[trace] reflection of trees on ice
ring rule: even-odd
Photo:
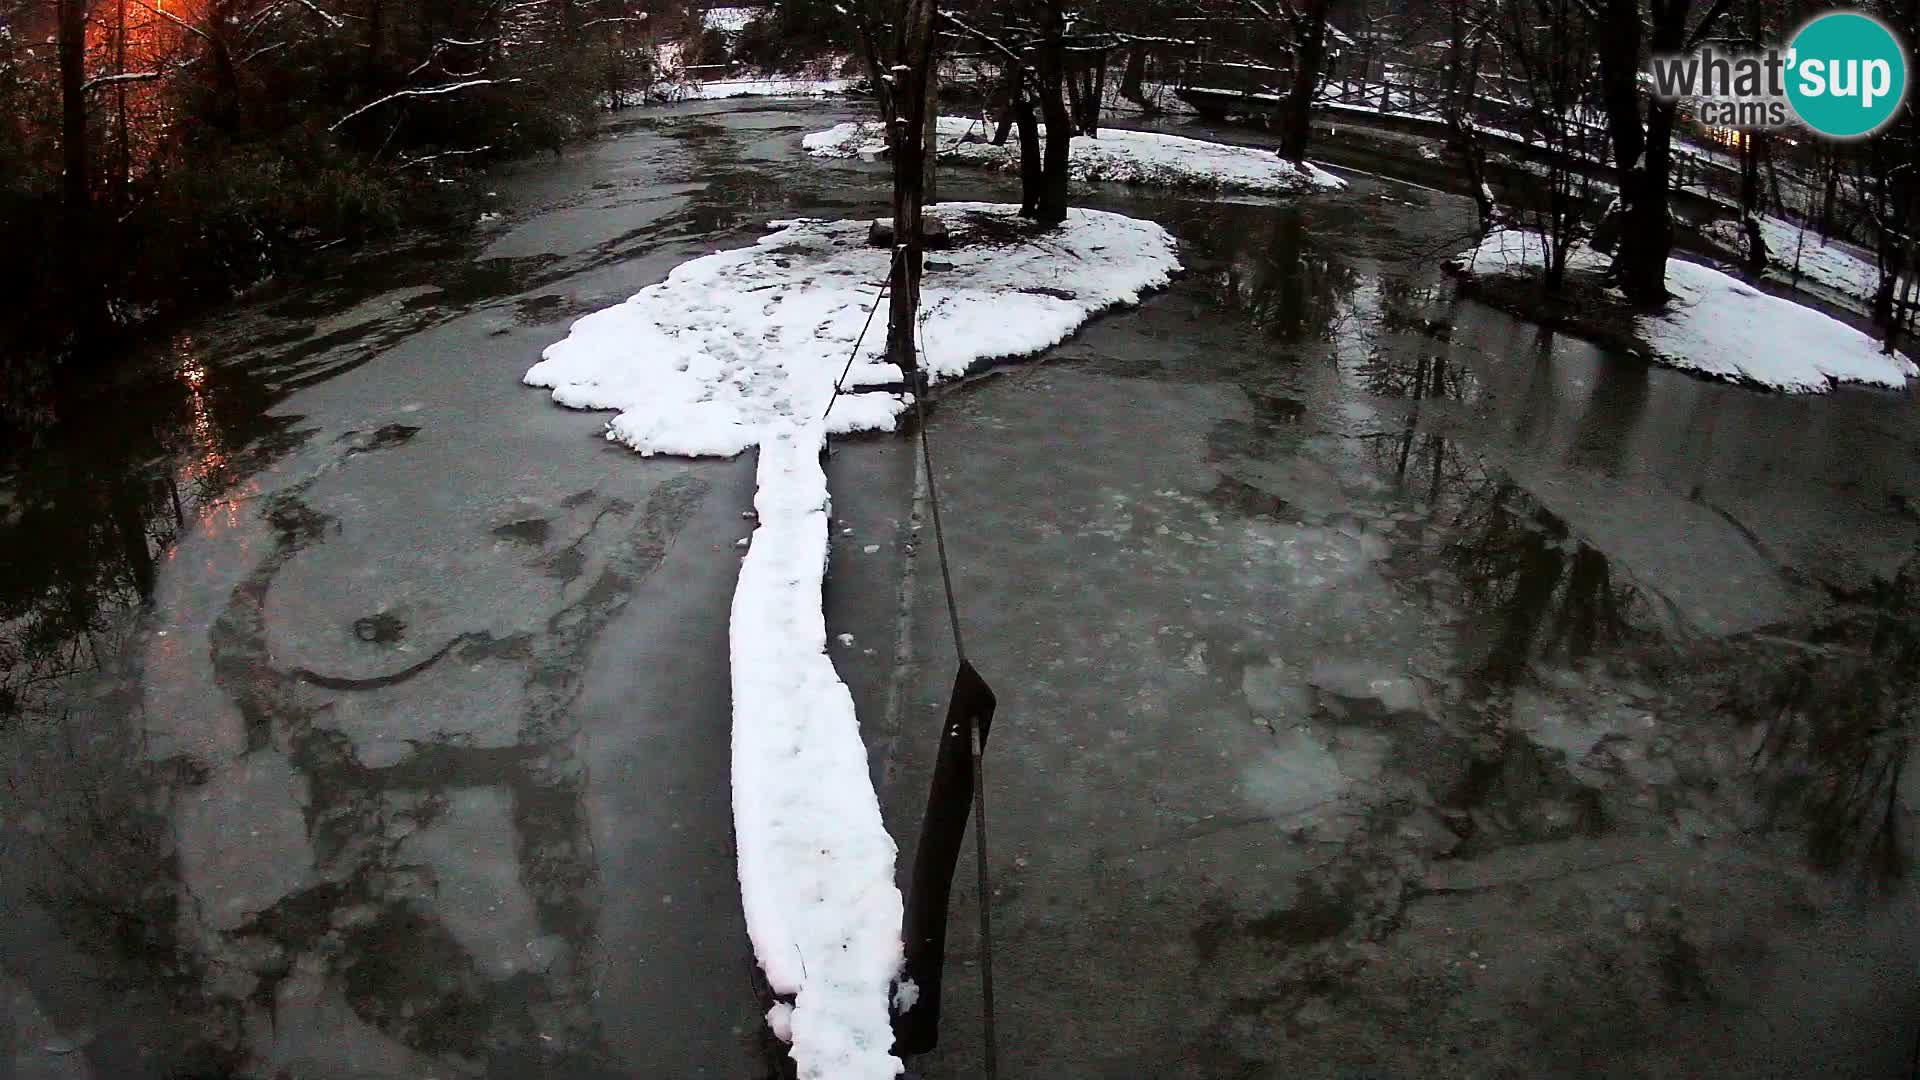
[[[1889,580],[1878,581],[1810,625],[1786,628],[1737,643],[1726,667],[1734,674],[1726,702],[1735,716],[1754,730],[1759,741],[1750,760],[1765,782],[1773,816],[1808,828],[1809,855],[1822,867],[1857,865],[1884,879],[1903,876],[1912,838],[1902,780],[1913,749],[1915,709],[1920,709],[1920,550]]]
[[[1454,524],[1463,531],[1447,548],[1447,557],[1458,573],[1470,607],[1486,613],[1492,638],[1480,673],[1496,683],[1508,683],[1521,676],[1537,655],[1577,659],[1629,638],[1636,620],[1630,617],[1644,601],[1637,586],[1617,580],[1606,554],[1573,534],[1567,524],[1508,480],[1490,480],[1463,497]]]

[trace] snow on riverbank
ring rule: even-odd
[[[1069,175],[1074,179],[1246,193],[1277,194],[1345,188],[1345,181],[1309,163],[1303,170],[1268,150],[1203,141],[1161,133],[1102,128],[1098,138],[1076,137],[1070,143]],[[1020,165],[1016,138],[1001,146],[991,145],[992,129],[984,120],[944,116],[938,122],[940,159],[1016,171]],[[884,130],[876,121],[848,122],[802,138],[807,153],[822,158],[860,157],[862,149],[885,144]]]
[[[800,1077],[851,1080],[898,1075],[887,1006],[901,961],[901,897],[894,883],[895,845],[884,829],[851,697],[828,658],[821,589],[829,542],[829,496],[820,456],[829,432],[892,428],[907,396],[881,392],[844,394],[821,419],[888,265],[889,252],[865,245],[868,221],[786,221],[752,247],[696,258],[620,305],[583,317],[524,377],[570,407],[617,410],[606,435],[644,454],[730,455],[758,445],[756,527],[742,566],[732,608],[733,796],[743,909],[757,958],[775,992],[794,1001],[776,1007],[768,1021],[789,1036]],[[1157,223],[1075,209],[1061,227],[1038,234],[1008,206],[958,203],[931,209],[949,228],[953,247],[932,253],[922,292],[928,368],[938,378],[954,378],[981,361],[1034,352],[1059,342],[1100,310],[1134,303],[1178,269],[1172,238]],[[847,381],[852,388],[897,380],[900,372],[884,362],[884,314],[875,320]]]
[[[745,97],[824,97],[844,95],[857,83],[854,79],[771,76],[703,82],[693,81],[662,83],[654,92],[654,96],[665,101],[717,100]]]
[[[1633,316],[1633,331],[1654,358],[1670,366],[1729,381],[1748,382],[1787,392],[1824,392],[1844,381],[1900,389],[1920,370],[1905,357],[1885,355],[1875,339],[1820,312],[1758,290],[1719,270],[1678,259],[1668,260],[1666,284],[1673,297],[1663,312]],[[1457,272],[1473,275],[1530,272],[1545,264],[1543,243],[1537,233],[1500,229],[1448,262]],[[1570,255],[1569,270],[1575,273],[1598,273],[1606,270],[1607,258],[1582,245]]]
[[[704,29],[736,34],[744,30],[748,23],[764,15],[767,9],[748,7],[717,7],[707,9],[702,16],[702,24]]]
[[[1877,288],[1880,275],[1869,253],[1851,245],[1825,240],[1813,229],[1802,231],[1801,227],[1775,217],[1764,216],[1759,219],[1772,276],[1790,279],[1797,269],[1800,275],[1857,302],[1869,304]],[[1721,219],[1701,229],[1703,233],[1737,255],[1746,251],[1746,241],[1741,223],[1734,219]]]

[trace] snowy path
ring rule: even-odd
[[[864,1078],[896,1076],[888,1003],[901,960],[901,898],[894,882],[895,847],[882,822],[851,697],[827,657],[822,597],[831,504],[819,458],[829,433],[890,429],[910,402],[903,394],[844,394],[821,419],[887,264],[888,252],[865,246],[866,221],[789,221],[751,247],[696,259],[618,306],[584,317],[524,377],[570,407],[619,410],[606,435],[644,454],[730,455],[759,446],[756,527],[736,585],[731,622],[734,811],[743,909],[758,961],[781,1002],[768,1015],[775,1032],[789,1039],[800,1077]],[[1172,238],[1155,223],[1077,209],[1059,229],[1034,234],[1009,206],[945,203],[933,212],[948,225],[955,247],[937,253],[925,281],[923,339],[935,378],[955,378],[981,361],[1036,352],[1058,342],[1099,311],[1137,302],[1144,291],[1166,285],[1178,267]],[[878,332],[869,334],[848,381],[854,387],[897,379]]]

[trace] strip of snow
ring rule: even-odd
[[[1904,357],[1885,354],[1876,339],[1821,312],[1763,292],[1719,270],[1678,259],[1669,259],[1665,281],[1672,298],[1662,312],[1634,316],[1634,332],[1658,362],[1714,378],[1750,383],[1785,392],[1820,393],[1847,382],[1901,389],[1920,369]],[[1456,270],[1473,275],[1524,272],[1545,265],[1543,242],[1538,233],[1499,229],[1448,262]],[[1572,252],[1568,265],[1572,271],[1604,271],[1608,259],[1582,244]]]
[[[1545,240],[1541,233],[1532,230],[1496,229],[1483,236],[1475,247],[1448,259],[1450,268],[1469,274],[1519,273],[1543,268],[1548,261]],[[1608,258],[1583,243],[1574,245],[1568,254],[1567,270],[1603,272],[1609,265]]]
[[[750,7],[714,7],[706,10],[702,17],[702,24],[705,29],[729,33],[737,33],[743,30],[747,24],[763,14],[765,9]]]
[[[1303,170],[1268,150],[1210,142],[1154,132],[1102,127],[1098,138],[1076,137],[1070,142],[1069,176],[1077,181],[1105,181],[1166,187],[1266,194],[1281,194],[1346,187],[1344,180],[1308,162]],[[938,121],[940,159],[1015,171],[1020,167],[1017,140],[996,147],[990,141],[994,130],[985,120],[943,116]],[[879,122],[847,122],[803,137],[803,146],[810,155],[823,158],[860,157],[862,148],[885,141],[885,132]]]
[[[884,361],[884,322],[876,318],[847,381],[856,391],[827,404],[889,263],[889,251],[866,246],[868,221],[784,221],[753,246],[694,259],[620,305],[583,317],[524,377],[570,407],[618,410],[605,435],[644,454],[730,455],[758,445],[756,527],[742,565],[732,607],[733,799],[743,910],[758,960],[774,992],[793,1001],[768,1013],[769,1024],[786,1029],[800,1077],[858,1080],[896,1076],[889,1009],[902,959],[900,895],[895,885],[895,846],[884,829],[852,700],[827,654],[821,587],[828,553],[829,497],[820,458],[829,432],[892,428],[908,397],[856,388],[900,379],[898,370]],[[1166,285],[1178,265],[1172,238],[1157,224],[1103,212],[1074,209],[1059,228],[1037,232],[1009,206],[957,202],[929,209],[948,227],[952,246],[935,254],[923,283],[925,361],[935,379],[955,378],[985,360],[1028,354],[1055,344],[1101,310],[1137,303],[1144,291]]]
[[[670,101],[715,100],[742,97],[823,97],[846,94],[855,84],[856,80],[839,78],[777,77],[769,77],[675,83],[661,89],[658,96]]]

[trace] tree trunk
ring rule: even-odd
[[[1022,215],[1031,218],[1038,216],[1041,202],[1044,170],[1039,129],[1032,96],[1023,88],[1014,101],[1014,115],[1018,130],[1021,163]]]
[[[1146,50],[1144,45],[1136,42],[1129,49],[1118,94],[1124,99],[1133,102],[1146,114],[1158,111],[1145,97],[1143,86],[1145,72]]]
[[[923,136],[922,193],[923,205],[938,202],[936,169],[939,145],[938,128],[939,108],[938,104],[939,84],[938,74],[930,59],[925,88],[922,126]]]
[[[1639,92],[1641,25],[1638,0],[1603,0],[1603,12],[1597,27],[1596,47],[1600,63],[1601,96],[1607,115],[1607,125],[1612,146],[1617,181],[1623,188],[1644,147],[1644,134],[1639,111],[1640,101]]]
[[[1664,302],[1668,295],[1664,285],[1665,266],[1673,244],[1673,231],[1669,208],[1670,141],[1675,104],[1656,100],[1649,102],[1643,166],[1631,171],[1628,183],[1621,190],[1625,211],[1624,227],[1613,268],[1618,284],[1630,302],[1652,306]]]
[[[216,20],[210,19],[206,21],[210,31],[209,40],[214,82],[214,104],[211,117],[214,126],[223,132],[232,133],[238,130],[240,119],[240,91],[237,68],[226,40],[224,26],[214,26]]]
[[[892,142],[894,246],[889,275],[890,293],[887,358],[909,374],[918,370],[915,332],[923,254],[922,224],[926,157],[923,139],[935,40],[932,31],[934,0],[909,0],[896,32],[893,100],[898,111],[888,124],[894,131]]]
[[[1837,198],[1839,175],[1838,155],[1830,150],[1830,156],[1827,165],[1819,222],[1819,230],[1823,240],[1831,240],[1833,231],[1833,214]],[[1774,182],[1777,189],[1778,181],[1776,174]]]
[[[1086,109],[1084,98],[1084,88],[1080,73],[1069,69],[1064,78],[1066,93],[1069,119],[1077,132],[1083,127]]]
[[[1062,96],[1065,52],[1062,38],[1064,21],[1057,3],[1048,3],[1043,9],[1043,36],[1039,51],[1039,83],[1040,107],[1047,133],[1040,188],[1040,196],[1034,215],[1035,219],[1046,224],[1057,224],[1065,219],[1068,203],[1068,170],[1070,143],[1073,136],[1073,122]]]
[[[126,83],[116,85],[116,138],[118,158],[114,187],[116,212],[123,212],[129,201],[131,165],[130,130]],[[127,74],[127,0],[118,0],[115,39],[115,58],[116,74],[123,75]]]
[[[1640,71],[1638,0],[1605,0],[1598,41],[1603,99],[1607,108],[1624,213],[1624,228],[1612,271],[1623,292],[1635,303],[1651,305],[1665,301],[1664,273],[1674,237],[1669,208],[1671,137],[1677,104],[1651,99],[1647,104],[1644,130],[1640,123],[1637,87]],[[1688,41],[1687,16],[1693,0],[1665,0],[1655,4],[1649,48],[1655,56],[1683,52]],[[1708,32],[1724,6],[1716,3],[1693,35],[1697,38]]]
[[[618,111],[624,108],[622,70],[615,42],[615,32],[609,31],[606,38],[606,69],[609,110]]]
[[[1476,37],[1470,49],[1467,44],[1467,28],[1464,5],[1468,0],[1453,0],[1450,4],[1450,38],[1445,83],[1445,116],[1451,149],[1462,162],[1476,207],[1480,227],[1484,233],[1494,225],[1496,209],[1486,177],[1484,149],[1469,120],[1478,77],[1482,38]]]
[[[1741,138],[1741,200],[1744,216],[1753,216],[1762,212],[1763,189],[1761,184],[1760,165],[1763,155],[1764,129],[1754,128],[1743,132]],[[1762,7],[1759,0],[1749,0],[1747,8],[1747,48],[1760,49],[1763,31]]]
[[[1015,123],[1024,90],[1024,79],[1022,67],[1010,63],[1006,70],[1006,80],[991,102],[997,115],[996,129],[992,138],[992,145],[1004,146]]]
[[[93,259],[90,154],[87,110],[84,90],[87,10],[86,0],[58,0],[57,23],[57,61],[61,97],[62,191],[62,226],[66,248],[63,264],[76,331],[83,337],[95,328],[96,303]]]
[[[115,471],[106,482],[109,512],[119,539],[121,553],[143,603],[152,601],[156,576],[155,561],[150,549],[142,503],[137,488],[124,476]]]
[[[1096,54],[1094,62],[1090,68],[1088,92],[1084,96],[1087,111],[1080,132],[1091,138],[1097,138],[1101,114],[1101,105],[1104,94],[1107,65],[1106,53],[1103,51]]]
[[[1292,80],[1281,150],[1282,155],[1297,165],[1304,165],[1311,136],[1311,110],[1324,58],[1330,0],[1306,0],[1296,23]]]

